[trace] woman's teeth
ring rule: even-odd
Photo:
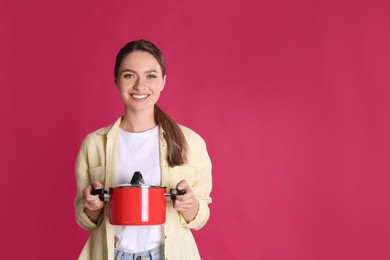
[[[133,98],[138,99],[143,99],[147,97],[149,95],[132,95]]]

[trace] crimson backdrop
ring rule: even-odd
[[[113,83],[113,65],[117,50],[129,40],[146,38],[156,43],[167,57],[167,84],[159,104],[179,122],[194,129],[206,139],[214,167],[214,187],[211,219],[205,228],[195,233],[203,259],[355,259],[390,259],[389,163],[390,159],[389,87],[390,83],[390,1],[341,0],[313,1],[308,0],[238,1],[117,1],[85,0],[51,1],[47,0],[25,1],[2,0],[0,4],[1,110],[1,181],[2,197],[0,258],[54,259],[75,259],[89,235],[77,226],[74,219],[73,200],[75,194],[74,161],[81,141],[87,133],[113,122],[122,112],[121,102]]]

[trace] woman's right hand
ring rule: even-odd
[[[98,189],[103,188],[103,186],[100,182],[96,181],[95,181],[91,183],[93,184],[87,187],[82,191],[83,197],[83,204],[86,212],[88,216],[92,219],[88,211],[99,211],[99,216],[100,214],[100,210],[104,207],[105,203],[105,202],[100,200],[98,195],[91,195],[91,191],[94,189]]]

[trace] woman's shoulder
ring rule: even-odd
[[[188,127],[181,125],[179,125],[183,133],[187,143],[188,152],[187,157],[188,161],[186,165],[195,165],[209,162],[207,150],[207,146],[205,140],[196,132],[192,129]]]
[[[190,128],[186,126],[178,124],[183,133],[187,141],[188,142],[192,143],[193,142],[199,142],[203,143],[204,141],[203,139],[197,132]]]
[[[87,134],[83,142],[86,143],[95,142],[101,140],[105,140],[107,135],[108,135],[114,131],[117,131],[119,127],[119,124],[121,119],[120,117],[117,121],[112,124],[102,127]]]
[[[186,137],[189,136],[189,137],[193,135],[198,135],[195,131],[188,127],[180,124],[178,124],[179,127],[183,133]]]

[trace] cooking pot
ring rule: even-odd
[[[186,190],[171,189],[169,193],[166,193],[166,187],[146,185],[143,180],[142,174],[138,171],[134,173],[134,174],[130,183],[118,185],[114,188],[109,188],[109,192],[103,189],[95,189],[91,191],[91,195],[99,195],[99,199],[102,201],[109,201],[109,220],[112,225],[156,225],[165,223],[166,217],[166,201],[175,199],[177,195],[184,195]]]

